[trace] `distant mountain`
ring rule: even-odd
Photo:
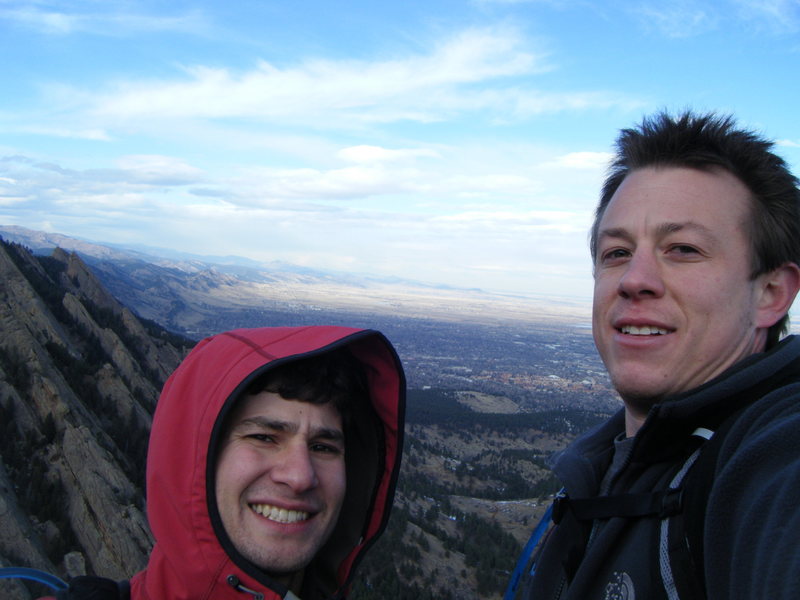
[[[152,412],[163,383],[193,343],[150,322],[141,321],[112,297],[77,255],[57,250],[47,257],[35,257],[24,247],[2,241],[0,245],[0,465],[0,566],[33,566],[65,576],[91,572],[122,579],[144,565],[152,542],[144,514],[143,495],[144,462]],[[21,584],[5,581],[0,582],[0,598],[17,600],[32,597]]]
[[[579,301],[540,299],[429,285],[396,278],[378,278],[320,271],[279,262],[261,263],[235,257],[202,257],[149,248],[132,249],[87,242],[61,235],[34,231],[19,227],[0,226],[0,236],[44,254],[58,247],[76,252],[91,268],[103,285],[137,314],[144,318],[155,320],[168,329],[195,338],[231,328],[265,325],[362,322],[369,315],[433,318],[444,321],[489,323],[519,321],[544,324],[559,322],[587,323],[589,319],[589,306]]]
[[[324,280],[333,280],[358,286],[368,282],[438,289],[456,289],[451,286],[426,284],[397,277],[382,277],[371,275],[356,275],[345,272],[327,271],[293,264],[282,261],[259,262],[245,257],[230,255],[222,256],[193,254],[162,247],[154,247],[140,244],[126,245],[109,242],[91,242],[60,234],[38,231],[18,226],[0,226],[0,236],[9,241],[24,245],[37,254],[46,254],[57,247],[75,252],[84,258],[88,257],[101,260],[139,260],[157,265],[191,271],[212,268],[224,273],[234,274],[244,280],[260,281],[263,272],[297,275]],[[476,288],[471,291],[481,291]]]

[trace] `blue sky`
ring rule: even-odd
[[[796,0],[642,1],[498,0],[308,1],[162,2],[101,0],[0,2],[0,224],[24,226],[99,241],[157,246],[200,254],[237,255],[263,261],[279,260],[322,269],[392,276],[497,291],[590,298],[592,285],[586,233],[616,132],[659,108],[726,111],[778,143],[777,151],[800,173],[800,2]]]

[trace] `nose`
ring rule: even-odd
[[[309,448],[304,444],[289,444],[283,451],[270,471],[270,476],[274,482],[288,486],[295,493],[300,493],[315,488],[319,482]]]
[[[658,260],[653,254],[642,251],[634,253],[625,266],[624,272],[619,280],[618,291],[619,295],[627,299],[641,299],[651,297],[659,297],[664,294],[665,288]]]

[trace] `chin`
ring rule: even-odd
[[[242,548],[238,550],[243,557],[258,567],[276,577],[284,576],[288,576],[306,567],[313,556],[307,558],[306,553],[293,553],[288,550],[280,550],[272,549],[274,552],[266,554],[257,549],[252,549]]]
[[[613,384],[618,393],[627,406],[634,407],[647,412],[654,405],[661,401],[665,396],[664,390],[658,388],[654,385],[643,382],[618,382],[614,381]]]

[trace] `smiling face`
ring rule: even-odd
[[[271,391],[243,397],[234,409],[222,438],[216,469],[216,497],[220,516],[226,532],[236,548],[244,557],[285,583],[292,575],[305,567],[327,540],[336,524],[345,494],[345,447],[340,414],[330,403],[320,405],[285,399]]]
[[[745,185],[727,171],[717,169],[709,171],[673,167],[667,168],[645,168],[632,172],[617,189],[599,223],[595,272],[593,331],[596,344],[614,384],[625,401],[628,412],[643,418],[650,406],[663,397],[687,391],[706,382],[745,357],[764,348],[766,332],[758,309],[763,277],[751,279],[752,254],[745,224],[750,217],[750,194]]]

